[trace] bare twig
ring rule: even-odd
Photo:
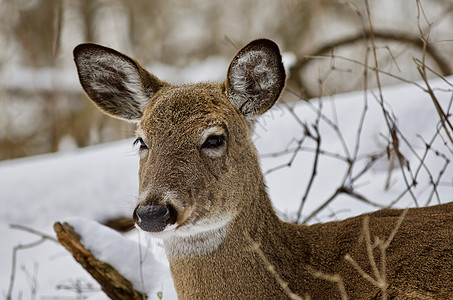
[[[43,238],[44,239],[50,240],[54,242],[58,243],[58,240],[54,237],[39,231],[29,227],[22,225],[14,224],[10,224],[10,228],[20,230],[31,233],[35,235],[37,235]]]
[[[35,262],[33,268],[33,273],[31,274],[24,265],[21,268],[25,275],[29,283],[31,292],[31,300],[32,300],[36,299],[37,289],[37,275],[39,267],[39,263]]]
[[[249,236],[247,237],[249,241],[253,251],[259,256],[267,270],[269,271],[290,299],[295,300],[303,300],[303,298],[293,292],[289,287],[287,282],[282,279],[275,269],[275,266],[272,265],[266,257],[262,250],[260,249],[260,245],[256,242]]]
[[[365,242],[369,263],[376,279],[375,285],[381,288],[382,288],[381,277],[381,275],[377,266],[376,261],[373,254],[373,246],[371,240],[369,224],[369,218],[370,217],[366,216],[363,219],[363,233],[365,238]]]
[[[311,135],[314,140],[315,140],[316,144],[316,149],[315,156],[313,162],[312,173],[310,178],[306,189],[301,201],[297,214],[297,215],[296,219],[298,223],[301,217],[302,211],[302,210],[305,204],[310,191],[317,173],[321,144],[321,136],[319,132],[318,126],[314,126],[313,128],[315,132],[315,136]]]
[[[418,13],[417,16],[417,24],[422,43],[423,43],[422,60],[414,59],[417,66],[417,70],[418,70],[422,79],[425,83],[427,88],[427,92],[430,96],[432,100],[438,114],[440,118],[441,123],[449,139],[453,143],[453,139],[450,132],[451,130],[453,134],[453,127],[449,120],[447,116],[442,109],[430,85],[427,77],[426,66],[426,59],[425,55],[427,51],[427,48],[430,43],[430,37],[429,37],[432,26],[432,23],[429,22],[424,12],[424,10],[420,0],[416,0]],[[428,23],[428,27],[426,30],[422,30],[421,25],[421,19],[422,15],[427,25]]]
[[[453,126],[448,118],[447,114],[444,112],[428,81],[425,67],[424,63],[418,60],[415,60],[415,61],[417,65],[417,69],[426,85],[427,89],[427,92],[431,98],[438,114],[440,119],[440,121],[451,143],[453,144],[453,139],[452,134],[453,130]]]
[[[304,137],[297,142],[297,147],[292,151],[292,155],[288,162],[284,164],[268,169],[264,174],[265,176],[269,174],[285,167],[291,167],[296,157],[300,150],[305,139]]]
[[[343,300],[347,300],[348,298],[345,286],[343,280],[341,276],[337,274],[333,275],[326,274],[320,271],[316,270],[310,266],[309,265],[305,267],[314,277],[322,279],[336,284],[338,288],[340,294],[340,298]]]
[[[409,80],[386,71],[372,66],[366,66],[364,63],[354,59],[347,57],[339,55],[334,55],[329,55],[306,56],[307,58],[314,59],[316,58],[321,59],[329,59],[333,58],[342,60],[353,63],[360,66],[364,66],[369,70],[374,72],[378,72],[389,77],[396,79],[401,82],[410,84],[415,86],[419,88],[424,91],[425,91],[424,87],[415,81]]]
[[[226,41],[227,41],[237,50],[241,49],[240,48],[237,43],[236,43],[227,35],[224,36],[224,37]]]
[[[331,152],[324,149],[317,149],[318,147],[312,148],[314,147],[300,147],[298,146],[294,148],[288,148],[284,150],[271,153],[265,153],[260,155],[261,158],[273,158],[286,155],[291,154],[295,151],[300,151],[316,153],[319,151],[319,155],[328,157],[340,160],[341,161],[345,162],[349,161],[349,159],[342,155],[338,153]],[[299,143],[300,140],[296,142]]]
[[[140,230],[137,231],[138,243],[138,248],[140,260],[140,266],[139,264],[140,272],[140,281],[142,289],[143,292],[145,291],[145,286],[143,272],[143,264],[144,260],[143,256],[142,247],[140,236]],[[143,293],[142,295],[142,299],[144,300],[146,299],[146,295]]]
[[[343,192],[343,187],[339,187],[339,188],[335,190],[335,191],[328,199],[324,201],[322,205],[321,205],[302,220],[302,224],[305,224],[313,218],[321,211],[325,208],[339,195]]]
[[[363,218],[363,230],[364,238],[367,254],[371,269],[373,274],[371,275],[365,272],[363,269],[349,254],[345,255],[345,260],[348,261],[359,274],[373,285],[380,289],[383,300],[388,298],[387,290],[388,286],[387,280],[386,263],[386,252],[398,231],[408,211],[406,208],[402,212],[389,236],[384,241],[377,237],[376,238],[374,243],[372,243],[371,234],[369,226],[369,217],[367,216]],[[380,269],[378,268],[373,251],[377,246],[380,252]]]
[[[364,40],[365,42],[372,39],[379,39],[411,45],[420,49],[424,47],[423,42],[417,37],[407,33],[389,32],[365,28],[361,31],[351,36],[346,37],[327,43],[316,49],[310,52],[310,54],[298,59],[298,62],[291,67],[290,74],[299,74],[313,58],[320,57],[327,53],[331,53],[333,49],[352,44]],[[425,49],[426,53],[432,58],[444,76],[452,74],[453,72],[449,62],[445,59],[442,56],[432,44],[428,44]],[[301,78],[297,76],[298,86],[303,87],[304,85]],[[305,95],[309,98],[311,96]]]
[[[345,256],[345,260],[349,262],[360,275],[365,279],[375,286],[379,286],[378,282],[363,270],[357,262],[348,254],[346,255]]]
[[[21,244],[17,245],[13,248],[12,263],[12,267],[10,277],[10,281],[7,294],[6,295],[6,300],[12,300],[12,294],[14,286],[15,278],[16,274],[17,256],[18,251],[35,247],[43,243],[48,240],[54,241],[55,242],[59,242],[55,238],[44,233],[38,231],[34,229],[21,225],[17,225],[11,224],[9,228],[25,231],[41,237],[36,241],[25,244]]]
[[[40,238],[40,239],[30,243],[24,244],[20,244],[14,247],[13,249],[12,264],[12,268],[10,277],[10,281],[7,294],[6,295],[6,300],[12,300],[12,294],[14,286],[15,278],[16,274],[17,256],[17,252],[21,250],[32,248],[37,246],[41,244],[47,240],[47,238],[43,237]]]

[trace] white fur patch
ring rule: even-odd
[[[262,100],[259,98],[266,98],[266,96],[272,89],[274,85],[278,83],[279,78],[278,75],[273,68],[274,65],[269,56],[265,51],[256,50],[245,53],[235,61],[235,63],[230,70],[229,77],[232,93],[228,94],[230,100],[234,106],[240,109],[243,108],[246,113],[253,113],[253,103],[260,104],[255,102],[257,100]],[[251,107],[243,107],[244,103],[252,103]]]
[[[263,90],[269,89],[277,82],[278,78],[274,73],[272,68],[272,64],[269,60],[269,55],[264,51],[249,51],[238,59],[236,67],[238,72],[234,72],[233,77],[235,79],[235,83],[239,89],[237,90],[247,93],[247,72],[259,81],[259,87]]]
[[[174,232],[163,239],[164,246],[167,256],[172,257],[199,256],[206,255],[215,252],[225,239],[228,231],[228,225],[232,218],[227,216],[223,218],[215,221],[202,221],[192,225],[186,225],[180,228],[174,229]]]

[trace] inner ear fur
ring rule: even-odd
[[[144,109],[153,94],[159,90],[165,83],[161,81],[141,67],[136,61],[125,55],[115,50],[96,44],[87,43],[78,45],[73,51],[74,59],[77,69],[81,85],[90,98],[101,110],[110,115],[118,118],[133,121],[137,121],[142,117]]]
[[[282,62],[282,58],[278,47],[273,41],[265,39],[258,39],[250,43],[238,52],[230,64],[228,71],[226,83],[227,96],[234,107],[238,109],[243,115],[250,119],[263,113],[273,106],[278,99],[284,87],[286,78],[285,70]]]

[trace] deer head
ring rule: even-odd
[[[173,85],[160,80],[148,72],[132,59],[112,49],[93,44],[81,44],[74,49],[74,55],[81,84],[88,95],[101,110],[112,116],[137,123],[136,133],[140,159],[138,203],[133,214],[136,225],[156,236],[165,238],[173,236],[188,237],[219,230],[224,227],[242,212],[248,212],[255,204],[252,196],[265,189],[255,149],[251,140],[251,129],[254,119],[269,109],[277,100],[285,84],[285,73],[278,46],[270,40],[260,39],[252,42],[239,51],[230,64],[225,83],[199,83],[187,85]]]

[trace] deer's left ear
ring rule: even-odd
[[[285,84],[286,77],[281,55],[278,46],[272,41],[265,39],[260,39],[251,42],[238,52],[230,64],[228,71],[226,83],[227,96],[232,104],[236,108],[249,120],[263,113],[273,106],[278,99]]]

